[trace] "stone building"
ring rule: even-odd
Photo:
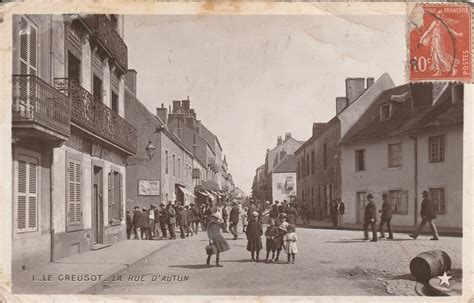
[[[125,238],[124,201],[126,194],[124,183],[125,173],[124,159],[136,153],[136,131],[124,118],[124,76],[127,70],[127,47],[122,38],[123,17],[115,15],[14,15],[13,20],[12,133],[13,182],[12,193],[13,204],[12,259],[13,272],[91,249],[98,249]]]

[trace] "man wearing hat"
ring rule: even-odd
[[[384,225],[387,225],[389,236],[387,239],[393,239],[393,234],[391,226],[392,212],[392,207],[390,203],[388,201],[388,197],[386,193],[383,193],[382,196],[383,201],[382,208],[379,212],[381,212],[381,219],[379,227],[380,232],[381,236],[379,237],[383,238],[385,237],[384,230]]]
[[[159,218],[160,228],[162,232],[162,238],[166,239],[167,237],[167,228],[168,214],[166,208],[165,210],[165,205],[166,204],[162,203],[158,206],[160,206],[159,214]]]
[[[414,234],[410,234],[409,236],[416,239],[426,223],[429,223],[433,236],[430,240],[438,240],[439,238],[436,226],[433,219],[436,219],[436,214],[434,208],[433,202],[430,198],[430,193],[426,190],[422,192],[423,198],[421,206],[420,214],[422,218],[421,222]]]
[[[364,222],[363,226],[364,230],[364,239],[367,240],[369,239],[368,234],[368,226],[370,225],[372,230],[372,234],[373,238],[372,238],[371,242],[376,242],[377,240],[377,235],[375,226],[376,220],[376,206],[373,200],[373,195],[369,193],[367,197],[368,202],[365,208],[364,217]]]
[[[230,212],[230,217],[229,224],[230,222],[229,230],[233,235],[234,236],[234,240],[237,240],[238,237],[237,226],[239,219],[239,214],[240,212],[236,202],[233,202],[232,204],[232,208]]]

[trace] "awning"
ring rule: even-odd
[[[183,186],[178,185],[178,187],[183,193],[184,194],[194,197],[195,197],[195,195],[185,187]]]
[[[205,190],[202,190],[198,193],[202,193],[201,194],[208,197],[212,200],[216,199],[215,198],[212,194]]]

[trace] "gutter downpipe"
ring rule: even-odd
[[[418,188],[418,184],[417,180],[418,176],[418,161],[417,157],[418,153],[417,148],[417,137],[410,135],[410,138],[414,140],[414,158],[415,162],[414,177],[414,212],[415,210],[414,217],[414,222],[415,228],[418,224],[418,220],[417,218],[418,210],[418,203],[417,198]]]
[[[50,262],[53,263],[54,261],[54,248],[55,250],[54,240],[55,236],[54,223],[53,198],[54,194],[53,185],[54,179],[53,175],[54,167],[54,147],[51,151],[50,162],[50,218]],[[50,14],[50,35],[49,39],[50,55],[50,70],[51,84],[54,85],[53,58],[54,53],[52,48],[53,42],[53,18]]]

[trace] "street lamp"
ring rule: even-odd
[[[145,148],[146,153],[149,160],[151,160],[153,157],[156,150],[156,148],[152,143],[150,139],[146,147]]]

